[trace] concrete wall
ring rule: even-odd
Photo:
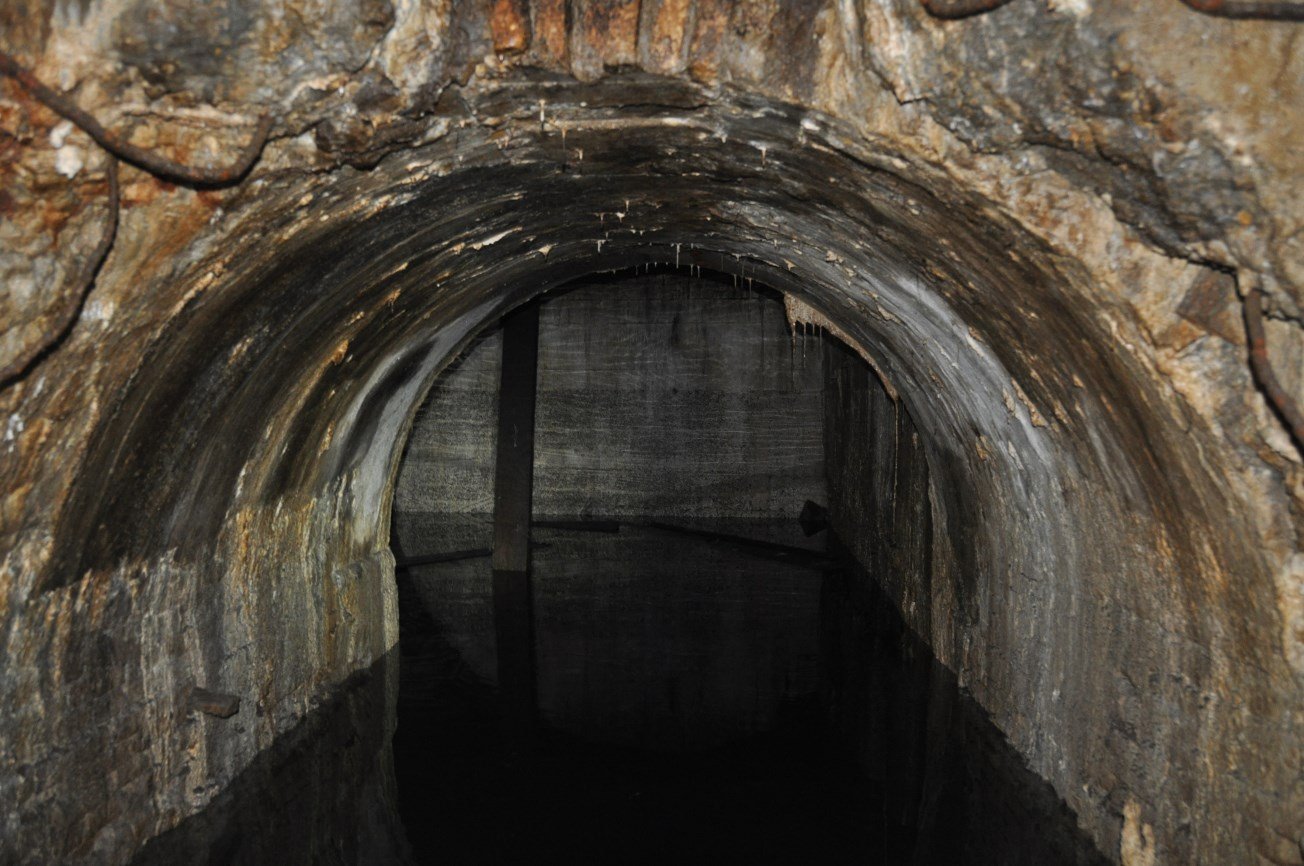
[[[825,584],[825,701],[834,725],[864,771],[897,792],[898,817],[907,824],[914,820],[911,801],[917,801],[925,757],[920,711],[921,689],[927,691],[927,667],[897,659],[885,662],[883,648],[901,642],[905,623],[891,629],[869,600],[888,597],[897,603],[893,610],[910,611],[909,625],[917,635],[927,635],[930,538],[927,468],[915,430],[904,409],[892,401],[870,369],[850,351],[833,343],[827,355],[826,444],[830,522],[836,545],[856,567]]]
[[[545,300],[541,311],[534,503],[536,515],[654,515],[714,519],[795,519],[806,499],[824,500],[823,453],[822,343],[790,335],[781,303],[742,286],[669,274],[617,281],[598,281]],[[492,512],[496,406],[502,340],[497,329],[479,337],[435,385],[419,413],[399,472],[394,509],[400,533],[408,514]]]
[[[815,546],[801,536],[796,519],[806,499],[824,499],[822,341],[792,339],[780,301],[742,286],[674,274],[593,282],[545,301],[541,311],[534,507],[536,515],[650,518]],[[662,749],[704,748],[771,729],[786,706],[817,693],[819,572],[753,558],[684,535],[627,527],[615,536],[535,530],[533,538],[550,546],[533,554],[539,702],[543,719],[554,728],[595,740]],[[478,339],[437,382],[420,411],[399,473],[394,512],[394,542],[400,557],[490,545],[495,421],[501,339],[496,329]],[[406,700],[416,700],[433,688],[450,654],[486,684],[496,680],[490,568],[486,560],[399,569]]]

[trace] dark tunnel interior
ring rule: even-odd
[[[782,293],[735,275],[667,264],[608,271],[578,279],[506,315],[505,323],[533,317],[535,413],[530,448],[527,620],[504,618],[497,585],[499,451],[513,326],[495,322],[474,337],[438,376],[413,420],[395,486],[391,535],[398,595],[400,644],[248,769],[215,806],[148,844],[137,863],[261,863],[273,852],[317,851],[314,862],[501,864],[526,862],[1003,864],[1106,863],[1053,789],[1035,775],[901,614],[887,574],[927,581],[933,547],[928,461],[911,416],[856,349],[794,316]],[[525,640],[528,671],[505,671],[504,646]]]

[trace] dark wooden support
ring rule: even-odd
[[[435,564],[440,564],[463,561],[470,559],[491,557],[493,552],[490,548],[475,548],[441,553],[427,554],[396,559],[396,568],[409,568]],[[540,542],[530,542],[531,550],[547,548],[548,544]]]
[[[775,561],[785,562],[795,566],[811,568],[818,570],[836,570],[843,567],[837,558],[821,551],[741,536],[675,525],[657,521],[650,521],[643,525],[656,530],[682,534],[703,539],[711,543],[720,543],[744,553]]]
[[[511,747],[518,750],[528,749],[534,742],[537,712],[531,589],[528,572],[508,572],[494,570],[493,585],[498,680],[504,736]]]
[[[498,677],[507,737],[519,748],[528,746],[533,738],[537,709],[532,612],[529,562],[538,340],[538,305],[533,303],[504,319],[495,477],[494,532],[492,563]]]
[[[513,313],[504,320],[503,331],[495,484],[493,569],[502,571],[528,572],[534,446],[534,424],[537,376],[538,305],[531,305]]]

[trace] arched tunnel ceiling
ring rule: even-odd
[[[229,250],[235,289],[185,315],[157,347],[92,456],[61,530],[49,586],[74,580],[87,570],[159,554],[202,555],[241,498],[270,503],[286,495],[314,496],[348,470],[379,479],[389,470],[361,464],[391,452],[422,385],[455,341],[512,303],[585,272],[652,261],[705,265],[801,294],[861,342],[938,444],[964,462],[983,451],[1017,487],[1009,492],[1031,512],[1048,511],[1030,498],[1057,495],[1051,467],[1060,459],[1108,468],[1118,489],[1139,509],[1180,512],[1151,451],[1163,433],[1140,426],[1134,387],[1109,354],[1107,336],[1072,303],[1074,274],[1058,272],[1053,257],[1014,227],[983,220],[957,191],[939,196],[903,178],[888,154],[847,153],[827,120],[762,101],[708,102],[701,91],[638,78],[596,86],[534,85],[497,94],[476,112],[492,111],[491,133],[449,138],[295,205],[292,240]],[[383,486],[355,507],[383,533]],[[571,119],[554,113],[580,102],[612,105]],[[1114,464],[1138,441],[1143,465]],[[617,99],[641,88],[638,109],[621,109]],[[400,393],[408,405],[385,408]]]
[[[361,410],[361,389],[393,391],[425,378],[455,344],[448,334],[465,334],[513,303],[591,271],[655,262],[714,268],[803,295],[858,338],[921,416],[937,424],[953,450],[963,452],[979,430],[1014,441],[1010,448],[1043,452],[1047,421],[1105,409],[1085,406],[1074,391],[1050,392],[1048,385],[1097,375],[1103,360],[1078,372],[1052,369],[1070,357],[1036,352],[1034,328],[1022,328],[1021,344],[998,338],[1000,331],[1043,320],[1061,329],[1047,339],[1091,352],[1090,327],[1067,302],[1070,278],[1032,265],[1014,250],[1052,262],[1040,246],[1011,227],[984,224],[957,198],[948,203],[900,176],[882,154],[869,161],[840,149],[820,131],[828,122],[765,102],[707,104],[695,88],[668,95],[666,84],[637,78],[567,92],[559,86],[534,87],[496,98],[494,132],[440,143],[296,205],[292,239],[269,245],[263,238],[228,253],[238,268],[227,276],[239,287],[167,336],[139,383],[154,405],[124,417],[139,428],[107,433],[102,489],[88,494],[107,516],[126,517],[131,502],[155,516],[177,465],[212,467],[215,484],[198,484],[215,527],[230,504],[212,501],[249,459],[247,437],[165,438],[175,456],[159,452],[157,431],[169,414],[208,411],[251,430],[282,402],[283,450],[264,458],[278,466],[261,485],[245,484],[250,496],[267,499],[315,489],[372,450],[356,440],[375,427],[376,412]],[[641,86],[672,98],[574,119],[555,116],[536,130],[539,106],[598,101]],[[188,512],[155,544],[184,549],[197,524]],[[109,548],[83,565],[109,568],[116,557],[148,551]],[[1014,383],[1008,368],[1024,368],[1039,356],[1037,377]],[[138,535],[109,529],[110,544],[145,544]],[[151,461],[159,468],[134,486],[122,482]],[[231,454],[196,460],[197,449],[215,447]],[[88,526],[71,529],[72,547],[82,547]],[[142,443],[139,457],[122,451],[133,440]],[[308,446],[328,442],[327,453]]]
[[[998,28],[1017,40],[1054,32],[1088,66],[1079,30],[1110,27],[1114,10],[1042,20],[1012,4],[981,31],[936,30],[899,2],[784,19],[762,45],[685,77],[696,43],[683,37],[669,61],[656,46],[661,4],[621,43],[622,18],[567,18],[567,72],[490,55],[474,67],[484,34],[462,44],[393,10],[374,51],[347,55],[367,71],[343,72],[294,39],[276,63],[259,54],[257,70],[292,68],[299,94],[250,179],[228,192],[176,190],[127,171],[123,231],[70,341],[7,394],[5,613],[8,657],[52,670],[9,673],[3,695],[45,694],[45,706],[6,719],[22,761],[54,768],[84,740],[75,703],[54,684],[95,632],[109,636],[111,663],[138,664],[142,673],[111,702],[113,719],[133,719],[140,702],[195,666],[236,678],[255,677],[291,617],[302,660],[262,681],[273,721],[215,749],[209,771],[220,780],[303,710],[312,684],[329,684],[393,642],[384,552],[393,468],[412,414],[433,377],[477,329],[528,298],[586,274],[656,262],[735,273],[798,297],[866,353],[910,411],[926,443],[939,518],[954,557],[946,608],[926,637],[1106,849],[1119,850],[1118,798],[1141,803],[1147,824],[1178,825],[1191,810],[1228,816],[1191,832],[1206,850],[1237,851],[1245,821],[1280,828],[1304,793],[1284,769],[1299,748],[1301,603],[1293,500],[1299,457],[1253,390],[1240,355],[1231,285],[1172,255],[1221,261],[1263,281],[1287,316],[1295,307],[1289,266],[1258,228],[1291,218],[1263,186],[1249,193],[1228,178],[1289,176],[1289,159],[1243,169],[1198,135],[1184,183],[1164,166],[1128,185],[1150,143],[1119,150],[1130,129],[1162,137],[1114,90],[1090,123],[990,77],[981,83],[994,119],[910,54],[910,45],[952,70]],[[124,60],[146,70],[144,93],[190,88],[214,100],[257,103],[273,78],[230,76],[226,61],[153,71],[128,49],[129,15],[113,31]],[[146,639],[177,605],[193,605],[205,640],[146,665]],[[96,156],[84,155],[68,236],[51,249],[81,250],[95,233]],[[1095,766],[1096,752],[1118,718],[1159,731],[1143,757]],[[187,765],[187,734],[168,732],[150,747],[159,766]],[[544,13],[534,8],[526,60],[556,49]],[[1252,765],[1263,782],[1251,791],[1198,779]],[[467,4],[463,32],[499,35],[504,22]],[[1091,66],[1087,84],[1057,72],[1055,99],[1091,87],[1103,73]],[[1175,101],[1215,97],[1198,81],[1172,85]],[[1154,673],[1146,699],[1119,698],[1121,685]],[[785,26],[816,45],[783,58]],[[1179,803],[1161,793],[1173,773],[1192,792]],[[149,712],[163,731],[179,710],[162,700]],[[772,86],[744,76],[747,64],[776,74]],[[60,156],[55,145],[34,157],[48,173]],[[1072,703],[1059,703],[1053,683],[1074,683]],[[176,115],[202,126],[212,117],[190,107]],[[81,28],[113,17],[94,5]],[[52,23],[53,45],[78,30]],[[861,36],[880,52],[857,60]],[[1094,144],[1065,150],[1061,137]]]
[[[1249,548],[1201,528],[1232,519],[1211,478],[1172,437],[1175,409],[1138,366],[1116,352],[1107,321],[1089,307],[1089,276],[1016,226],[988,215],[960,189],[922,186],[903,172],[899,156],[849,148],[846,133],[830,119],[755,98],[709,99],[698,89],[636,76],[592,85],[528,83],[494,93],[470,109],[487,122],[287,202],[288,193],[249,192],[285,222],[280,234],[230,239],[226,290],[190,301],[150,352],[96,439],[58,525],[44,593],[132,562],[164,560],[209,571],[214,546],[255,544],[269,529],[239,516],[299,508],[295,519],[346,561],[384,544],[392,477],[407,425],[433,375],[476,330],[525,299],[587,273],[653,262],[731,272],[799,296],[865,350],[919,422],[958,562],[957,621],[973,625],[1044,607],[1105,570],[1146,568],[1165,628],[1193,648],[1222,640],[1225,652],[1253,665],[1273,666],[1271,650],[1255,639],[1255,607],[1271,609]],[[986,583],[1011,570],[1055,578],[1012,599],[995,596]]]
[[[201,554],[241,499],[266,503],[288,495],[312,496],[377,454],[389,455],[428,377],[464,337],[514,303],[589,272],[659,261],[733,272],[805,298],[864,348],[937,445],[964,462],[993,462],[1024,509],[1049,513],[1030,497],[1058,496],[1052,477],[1058,470],[1102,472],[1132,509],[1177,517],[1200,501],[1176,502],[1191,484],[1166,475],[1164,396],[1144,393],[1144,374],[1113,353],[1108,326],[1079,301],[1091,288],[1083,272],[1010,223],[986,216],[960,189],[927,189],[905,176],[899,156],[849,148],[847,134],[828,118],[761,100],[709,100],[702,90],[636,76],[595,85],[527,84],[499,91],[471,110],[486,123],[293,202],[283,238],[234,239],[226,251],[230,291],[187,309],[155,348],[90,457],[78,498],[68,504],[48,586],[77,580],[80,573],[169,551]],[[383,486],[357,508],[382,530]],[[383,478],[389,469],[372,467],[364,475]],[[384,410],[398,393],[407,403]]]

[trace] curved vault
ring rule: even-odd
[[[1276,737],[1289,674],[1264,632],[1273,615],[1272,584],[1247,524],[1165,388],[1116,344],[1106,305],[1078,266],[986,210],[980,199],[813,114],[744,95],[710,93],[681,82],[632,75],[590,84],[516,80],[468,105],[478,124],[456,125],[456,111],[435,119],[448,133],[359,172],[257,179],[240,189],[205,241],[217,254],[173,277],[186,290],[115,404],[104,408],[34,584],[32,609],[50,628],[14,634],[9,650],[52,662],[18,687],[45,697],[43,713],[20,714],[10,729],[31,746],[30,790],[41,791],[89,750],[133,748],[88,734],[50,671],[114,668],[99,696],[111,725],[143,715],[154,812],[116,815],[109,790],[74,794],[127,848],[193,810],[334,682],[375,659],[398,639],[387,534],[393,474],[411,416],[437,372],[481,326],[515,305],[583,274],[657,261],[735,273],[790,293],[864,351],[916,422],[929,461],[937,540],[928,585],[903,588],[902,613],[1107,850],[1118,850],[1120,791],[1147,804],[1149,822],[1171,824],[1204,815],[1184,844],[1231,852],[1252,824],[1283,815],[1258,792],[1289,790],[1283,771],[1261,766],[1261,789],[1214,789],[1202,777],[1254,763],[1262,745]],[[245,727],[185,726],[184,688],[195,681],[244,693],[256,711]],[[1141,759],[1101,762],[1098,752],[1121,717],[1136,730],[1163,725],[1167,736],[1135,747]],[[56,851],[77,843],[28,811],[16,828],[35,848]],[[1126,683],[1133,667],[1181,673]],[[204,775],[206,789],[179,782],[186,767]],[[1181,789],[1184,815],[1159,791]]]

